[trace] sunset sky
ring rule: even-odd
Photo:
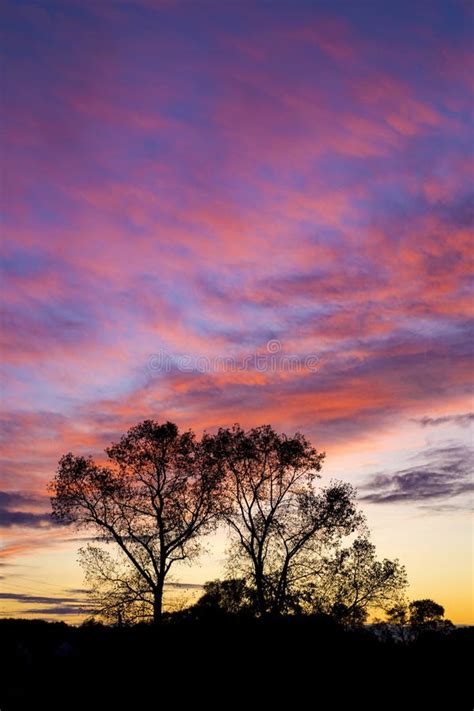
[[[443,605],[454,623],[472,623],[472,530],[468,504],[472,495],[472,224],[473,5],[468,1],[212,0],[104,0],[6,1],[2,13],[2,220],[1,235],[2,377],[1,614],[80,621],[84,583],[75,552],[87,534],[51,524],[46,487],[63,452],[97,455],[140,419],[171,420],[198,433],[238,422],[245,427],[268,423],[284,433],[302,432],[327,455],[322,479],[342,478],[355,484],[380,556],[397,557],[407,566],[411,598],[430,597]],[[200,565],[176,570],[175,580],[195,585],[224,573],[225,534],[218,534]]]

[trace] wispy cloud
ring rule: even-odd
[[[82,616],[92,612],[92,608],[83,593],[75,596],[61,595],[39,595],[10,592],[0,592],[0,601],[7,601],[21,605],[16,613],[10,612],[8,613],[17,615],[28,614],[34,614],[46,616]]]
[[[47,500],[41,497],[14,492],[0,491],[0,526],[7,528],[15,526],[21,526],[27,528],[45,527],[57,525],[52,519],[50,513],[41,513],[29,510],[23,510],[33,507],[37,507],[44,506]]]
[[[31,614],[45,616],[53,615],[54,616],[81,616],[93,613],[93,608],[86,605],[53,605],[50,607],[34,607],[21,610],[25,614]]]
[[[440,508],[446,511],[446,506],[455,506],[459,508],[459,503],[446,503],[446,500],[470,494],[474,491],[474,483],[472,474],[473,450],[465,445],[454,445],[426,449],[419,457],[425,459],[425,463],[390,473],[378,473],[371,476],[365,484],[360,488],[362,492],[361,500],[376,504],[403,503],[429,503],[431,507]]]
[[[59,596],[47,596],[8,592],[0,592],[0,599],[6,600],[10,600],[21,603],[34,603],[45,604],[68,603],[77,603],[81,602],[81,598],[76,596],[75,597]]]
[[[424,427],[448,424],[452,424],[464,427],[466,427],[474,422],[474,412],[460,414],[435,417],[426,416],[413,420]]]

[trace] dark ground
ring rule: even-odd
[[[63,623],[17,620],[0,620],[1,711],[48,709],[158,709],[200,704],[208,708],[283,708],[348,709],[354,707],[385,709],[473,709],[470,679],[474,628],[456,629],[448,635],[426,633],[410,644],[379,641],[368,629],[344,630],[328,620],[307,617],[270,620],[256,620],[222,616],[205,620],[174,619],[166,621],[157,627],[141,626],[122,628],[95,626],[70,627]]]

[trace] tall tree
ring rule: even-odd
[[[225,478],[223,517],[233,534],[234,543],[231,551],[232,577],[245,576],[255,588],[259,613],[280,613],[288,609],[294,590],[314,572],[315,561],[320,559],[323,551],[361,524],[362,518],[355,505],[355,492],[349,484],[335,483],[316,492],[315,484],[324,456],[311,446],[303,435],[297,434],[291,437],[277,433],[269,426],[258,427],[246,432],[237,425],[232,428],[220,429],[216,435],[207,437],[209,448],[213,450]]]
[[[89,557],[91,577],[111,585],[116,576],[115,592],[118,599],[133,599],[151,604],[153,620],[158,621],[162,614],[165,579],[174,563],[194,559],[201,550],[201,537],[215,527],[220,509],[220,471],[206,447],[197,441],[192,431],[180,433],[176,425],[170,422],[162,424],[147,419],[128,431],[117,443],[106,449],[109,462],[107,466],[99,465],[89,458],[67,454],[61,458],[56,475],[51,484],[53,515],[57,520],[91,530],[104,542],[115,544],[121,553],[122,561],[119,567],[105,554],[86,553],[85,560]]]

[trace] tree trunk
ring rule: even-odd
[[[164,580],[159,580],[156,587],[154,591],[153,608],[153,623],[157,624],[161,621],[162,617],[163,598],[163,594]]]
[[[263,571],[259,565],[256,565],[255,570],[255,580],[257,592],[257,604],[260,615],[263,616],[265,615],[267,611],[265,595],[264,586],[264,578]]]

